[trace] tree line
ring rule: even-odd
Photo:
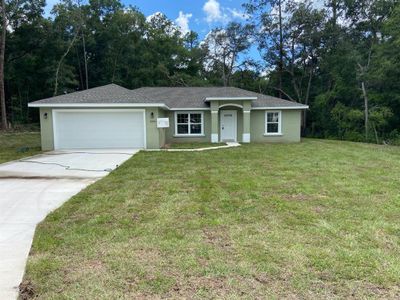
[[[242,6],[248,21],[230,23],[212,30],[202,40],[194,31],[184,32],[163,14],[158,13],[146,18],[137,7],[125,6],[118,0],[91,0],[85,4],[77,0],[64,0],[53,7],[51,17],[45,17],[43,12],[45,5],[44,0],[1,0],[0,75],[0,97],[3,129],[11,125],[37,122],[37,113],[27,108],[27,103],[34,100],[111,83],[115,83],[131,89],[143,86],[234,86],[310,105],[310,109],[303,114],[302,127],[303,135],[308,136],[380,143],[400,143],[400,6],[397,0],[329,0],[317,6],[315,1],[271,0],[249,0]],[[259,59],[249,55],[250,49],[259,51]]]

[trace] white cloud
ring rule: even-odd
[[[166,35],[171,36],[175,35],[179,29],[175,23],[170,21],[163,13],[159,12],[156,12],[146,17],[146,22],[150,24],[153,28],[160,30],[163,30]],[[150,38],[149,37],[146,32],[145,36],[146,38]]]
[[[218,0],[207,0],[203,6],[203,10],[206,15],[206,21],[209,23],[217,22],[226,23],[234,19],[238,19],[243,21],[249,18],[247,14],[242,11],[235,8],[223,7],[219,4]]]
[[[146,17],[146,21],[149,22],[150,22],[158,18],[161,18],[165,15],[161,12],[156,12]]]
[[[233,9],[229,8],[226,9],[231,13],[232,17],[237,19],[244,20],[248,19],[249,17],[250,16],[242,11],[238,10],[234,8]]]
[[[217,0],[209,0],[204,4],[203,8],[203,12],[204,11],[206,15],[206,19],[208,23],[223,21],[228,17],[223,13],[221,9],[220,4]]]
[[[302,3],[306,4],[310,4],[311,9],[315,9],[320,10],[324,8],[325,0],[293,0],[291,4],[295,3],[299,4]],[[289,2],[283,2],[282,9],[282,17],[285,19],[289,18],[291,16],[290,13],[287,12]],[[270,13],[272,15],[276,17],[277,19],[278,15],[278,7],[276,4],[272,9]]]
[[[189,24],[189,20],[192,16],[191,12],[186,14],[181,11],[179,11],[179,15],[175,22],[180,29],[183,35],[184,34],[188,33],[190,31]]]
[[[311,1],[312,7],[315,9],[320,9],[324,8],[325,4],[325,0],[313,0],[315,1]],[[298,0],[297,2],[299,2]]]

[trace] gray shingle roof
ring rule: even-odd
[[[165,104],[170,108],[208,108],[210,104],[206,102],[206,98],[211,97],[251,97],[257,97],[257,99],[252,101],[252,107],[288,107],[307,107],[302,104],[237,88],[233,87],[147,87],[131,90],[122,87],[115,84],[110,84],[104,86],[44,99],[29,103],[34,105],[47,104],[83,104],[87,103],[94,104],[111,104],[124,103],[141,104],[160,103]]]
[[[141,95],[139,95],[141,98],[135,98],[135,95],[131,93],[132,91],[130,90],[115,84],[109,84],[107,85],[76,92],[69,93],[36,101],[30,104],[74,104],[97,103],[133,103],[142,101]]]

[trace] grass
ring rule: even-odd
[[[46,218],[37,228],[25,275],[23,295],[40,299],[92,299],[225,298],[229,299],[300,298],[382,298],[400,298],[400,225],[399,221],[400,201],[400,148],[336,141],[306,140],[302,143],[267,145],[253,144],[235,148],[202,152],[140,152],[110,175],[88,187]]]
[[[36,132],[20,132],[6,133],[0,132],[0,163],[18,159],[40,153],[41,149],[40,142],[40,133]]]
[[[214,143],[198,142],[195,142],[191,143],[176,143],[170,144],[169,143],[168,148],[175,149],[190,149],[207,148],[211,147],[222,146],[226,145],[226,143]]]

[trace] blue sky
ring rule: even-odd
[[[123,0],[123,3],[137,6],[146,16],[159,11],[167,15],[169,19],[174,20],[178,23],[188,21],[189,29],[196,31],[201,36],[203,36],[209,32],[212,28],[223,25],[230,21],[239,21],[243,20],[244,14],[242,6],[243,1],[233,0],[152,0]]]

